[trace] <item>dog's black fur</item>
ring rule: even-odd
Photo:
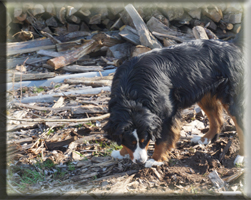
[[[109,107],[110,117],[108,123],[104,126],[104,130],[119,144],[123,144],[133,151],[136,148],[128,143],[132,131],[136,129],[140,139],[145,138],[145,143],[140,145],[144,146],[150,139],[155,140],[157,144],[164,140],[167,140],[170,129],[175,125],[175,119],[178,118],[181,110],[188,107],[201,100],[205,94],[210,93],[220,99],[223,104],[228,104],[230,115],[235,116],[240,127],[243,128],[242,120],[243,116],[243,64],[242,53],[239,47],[233,42],[226,42],[218,40],[193,40],[188,42],[160,49],[156,49],[133,58],[119,67],[115,73],[111,89],[111,99],[109,102]]]

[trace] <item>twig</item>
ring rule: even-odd
[[[100,120],[104,119],[110,116],[110,114],[109,113],[96,117],[87,118],[81,119],[43,119],[39,118],[33,119],[19,119],[12,117],[7,117],[8,120],[22,121],[31,122],[59,122],[63,123],[74,122],[87,122],[91,121]]]
[[[232,143],[232,140],[230,139],[227,144],[223,150],[223,151],[220,155],[219,161],[221,162],[221,161],[229,149]]]
[[[62,43],[62,42],[55,38],[50,34],[46,32],[42,31],[41,32],[42,34],[52,40],[53,43],[58,44]]]

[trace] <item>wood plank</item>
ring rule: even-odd
[[[54,72],[51,72],[47,73],[41,73],[29,74],[15,73],[15,77],[14,81],[17,82],[22,81],[33,80],[37,80],[50,78],[55,77],[55,73]],[[7,82],[12,82],[13,80],[12,81],[13,76],[14,75],[10,74],[10,77],[7,78]]]
[[[125,9],[130,16],[132,20],[134,25],[138,32],[139,37],[140,35],[140,40],[141,44],[152,49],[155,48],[161,48],[162,46],[160,42],[150,33],[146,25],[141,17],[137,11],[132,4],[127,4],[129,5],[125,6]]]
[[[70,72],[84,72],[99,71],[103,71],[103,67],[99,66],[89,66],[73,65],[67,65],[69,66],[64,66],[62,69],[62,70]]]
[[[120,36],[126,40],[136,45],[140,45],[141,44],[140,42],[140,38],[137,33],[137,30],[131,27],[132,26],[125,25],[119,33]]]

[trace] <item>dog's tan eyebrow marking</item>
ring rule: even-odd
[[[141,139],[140,142],[142,143],[146,140],[143,139]]]
[[[132,144],[136,144],[138,142],[136,141],[132,141]]]

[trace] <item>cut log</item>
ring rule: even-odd
[[[117,44],[123,43],[125,41],[116,38],[116,37],[111,36],[105,33],[100,33],[96,34],[91,38],[97,41],[101,41],[103,45],[109,47],[113,46]]]
[[[81,23],[81,19],[78,17],[74,15],[72,15],[68,17],[67,20],[76,24],[80,24]]]
[[[54,17],[53,16],[51,17],[50,18],[45,21],[47,22],[45,22],[47,26],[56,27],[58,26],[58,23]]]
[[[122,27],[121,31],[119,33],[120,36],[126,40],[132,43],[132,44],[139,45],[140,45],[140,41],[139,37],[137,33],[137,30],[131,27],[132,26],[124,25],[126,26]]]
[[[223,20],[229,23],[233,24],[237,24],[242,22],[242,13],[228,13],[230,14],[225,14],[223,18]]]
[[[132,53],[132,57],[134,57],[146,52],[150,51],[151,49],[142,45],[138,45],[134,47],[133,46]]]
[[[76,61],[81,57],[87,54],[88,54],[93,51],[99,46],[102,44],[94,40],[91,40],[80,47],[73,52],[72,52],[69,54],[55,58],[48,60],[47,63],[48,64],[53,67],[54,67],[55,70],[70,64]]]
[[[209,39],[204,28],[200,26],[197,26],[192,29],[194,35],[196,39]]]
[[[70,32],[74,32],[79,31],[79,25],[75,24],[67,23],[67,31]]]
[[[50,34],[46,32],[42,31],[41,30],[41,34],[42,34],[50,39],[51,39],[51,41],[55,44],[61,43],[61,41],[60,41],[54,37]]]
[[[218,23],[223,17],[223,15],[221,9],[219,9],[216,7],[214,8],[208,8],[203,11],[203,14],[207,16],[208,17],[213,20],[213,21]]]
[[[45,46],[41,46],[25,49],[21,49],[8,51],[10,50],[8,48],[7,55],[7,56],[16,54],[20,54],[32,52],[37,51],[41,49],[45,49],[43,50],[50,49],[54,49],[55,47],[55,45],[49,45]]]
[[[112,25],[110,29],[112,30],[115,29],[120,29],[124,24],[121,18],[122,17],[118,18],[116,22]]]
[[[63,24],[67,23],[66,22],[66,20],[65,16],[67,11],[65,7],[61,7],[61,8],[57,10],[57,15],[56,15],[59,21]]]
[[[205,29],[206,33],[209,39],[219,39],[212,31],[206,28]]]
[[[169,20],[170,21],[176,20],[180,20],[184,13],[184,9],[181,7],[170,7],[172,6],[165,8],[164,7],[160,9],[164,16],[166,16]]]
[[[80,80],[82,79],[78,80],[74,80],[66,79],[64,82],[68,84],[82,84],[87,86],[91,86],[95,88],[96,87],[111,86],[112,82],[111,80],[100,80],[96,81]]]
[[[7,68],[8,70],[13,69],[18,65],[22,65],[24,62],[25,61],[27,62],[25,63],[31,65],[32,65],[32,64],[45,61],[51,58],[52,57],[46,57],[34,58],[30,58],[26,61],[26,59],[28,58],[26,57],[24,58],[20,58],[8,59],[6,60]]]
[[[67,19],[70,15],[71,16],[77,12],[77,9],[72,6],[67,6],[66,8],[67,10],[66,15]]]
[[[99,66],[88,66],[72,65],[67,65],[69,66],[64,66],[62,69],[62,70],[70,72],[84,72],[99,71],[103,71],[103,67]]]
[[[16,18],[18,17],[22,14],[23,10],[22,12],[22,7],[20,6],[18,6],[14,8],[14,17]]]
[[[30,80],[34,80],[45,79],[55,77],[55,73],[53,72],[49,73],[43,73],[29,74],[15,73],[15,76],[13,77],[13,75],[11,75],[8,79],[7,77],[8,82],[12,82],[14,78],[15,83],[16,82]]]
[[[185,41],[184,40],[180,38],[176,37],[175,36],[166,34],[160,33],[154,31],[151,33],[157,37],[167,38],[173,40],[174,40],[181,43]]]
[[[235,34],[239,33],[239,32],[241,29],[241,24],[234,24],[234,26],[232,32],[236,33]]]
[[[45,12],[44,6],[41,4],[35,4],[35,5],[32,10],[32,14],[35,16],[39,14],[41,14]]]
[[[174,31],[165,25],[157,19],[155,17],[151,17],[151,19],[147,22],[147,26],[151,32],[157,32],[163,34],[178,36],[180,36],[183,34],[175,31]]]
[[[171,39],[165,38],[163,40],[164,47],[173,46],[171,45],[175,45],[178,43],[176,41]]]
[[[45,7],[45,11],[51,15],[54,16],[56,15],[56,10],[54,4],[50,2],[46,3]]]
[[[152,49],[155,48],[161,48],[162,46],[160,42],[150,33],[146,25],[141,17],[132,4],[128,4],[125,8],[125,9],[131,18],[140,38],[140,40],[141,44]]]
[[[79,48],[82,44],[83,46],[84,40],[80,39],[79,40],[69,41],[71,42],[66,42],[58,44],[56,44],[56,48],[58,52],[70,50],[72,48]]]
[[[86,23],[82,21],[80,27],[80,31],[90,32],[90,30],[88,26],[87,24],[86,26]]]
[[[71,114],[75,115],[80,114],[90,113],[103,114],[108,112],[108,110],[106,106],[97,106],[90,105],[86,106],[80,106],[77,108],[72,108],[71,110]]]
[[[88,17],[91,13],[89,8],[86,8],[85,6],[83,7],[78,10],[78,14],[82,15],[83,16]]]
[[[24,22],[22,21],[26,20],[27,16],[27,13],[23,13],[19,16],[15,18],[20,22]]]
[[[201,18],[201,8],[192,8],[194,9],[190,9],[187,13],[193,18],[200,20]]]
[[[41,55],[53,57],[56,58],[54,57],[59,57],[64,55],[67,53],[65,52],[59,52],[44,50],[40,50],[36,52],[38,53],[36,54]],[[70,51],[66,52],[68,53],[72,52]]]
[[[118,44],[111,47],[107,50],[107,57],[113,57],[117,59],[128,59],[131,55],[131,49],[133,45],[131,43],[127,42],[126,43]]]

